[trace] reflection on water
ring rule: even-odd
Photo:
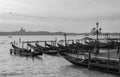
[[[27,57],[11,55],[9,53],[9,49],[11,48],[10,41],[15,41],[13,40],[17,41],[19,37],[23,38],[21,39],[23,40],[27,40],[29,37],[29,40],[41,40],[46,39],[47,41],[48,37],[50,38],[48,39],[54,39],[56,36],[26,36],[15,36],[11,38],[8,38],[7,36],[4,36],[0,37],[0,77],[120,77],[118,76],[101,72],[90,70],[89,70],[86,68],[81,67],[77,66],[74,65],[70,63],[58,55],[59,56],[55,56],[45,55],[44,53],[44,55],[32,58],[31,57]],[[60,37],[58,38],[60,39],[64,38],[62,36],[58,36],[56,37]]]

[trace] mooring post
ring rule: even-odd
[[[118,51],[117,54],[119,54],[119,64],[118,64],[118,68],[119,68],[119,74],[120,74],[120,46],[119,45],[116,46],[118,47]],[[119,42],[119,40],[120,38],[117,39],[117,42]],[[119,36],[120,37],[120,36]]]
[[[52,46],[54,46],[54,41],[52,41]]]
[[[54,41],[52,41],[52,46],[54,46]]]
[[[39,45],[39,41],[38,41],[35,43]]]
[[[19,38],[19,42],[21,45],[21,38]]]
[[[67,46],[66,35],[66,33],[64,34],[65,38],[65,46]]]
[[[89,50],[88,61],[88,69],[90,69],[90,64],[91,56],[91,52]]]
[[[110,48],[108,46],[108,66],[107,70],[109,71],[109,66],[110,54]],[[108,45],[108,42],[107,43]]]
[[[14,41],[14,46],[15,44],[15,39]]]
[[[36,43],[39,44],[39,41]]]
[[[51,43],[52,46],[52,40],[50,41]]]
[[[22,49],[24,46],[24,42],[22,42]]]
[[[28,48],[28,41],[27,43],[27,50]]]
[[[74,44],[74,40],[72,40],[72,44]]]
[[[46,40],[45,42],[45,49],[46,47]]]
[[[55,47],[57,42],[57,37],[55,37]]]
[[[119,53],[119,66],[118,64],[119,68],[119,75],[120,73],[120,50]]]
[[[110,48],[108,47],[108,59],[107,64],[108,68],[107,66],[107,70],[109,73],[109,64],[110,52]],[[107,33],[107,46],[108,44],[108,42],[110,38]]]
[[[53,43],[53,46],[56,46],[56,39]]]
[[[32,44],[32,42],[28,43],[31,44]],[[32,50],[31,46],[30,49],[31,50]]]
[[[79,56],[78,55],[79,54],[77,50],[75,50],[74,53],[76,54],[77,53],[77,60]]]

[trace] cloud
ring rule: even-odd
[[[119,24],[120,18],[120,8],[119,10],[120,5],[120,1],[118,0],[0,0],[0,10],[3,10],[1,11],[0,12],[0,22],[3,26],[5,24],[7,28],[7,25],[12,24],[11,26],[12,28],[12,25],[16,25],[17,26],[18,24],[25,25],[23,24],[28,25],[25,27],[30,29],[31,26],[31,30],[40,30],[45,29],[43,30],[58,31],[56,30],[63,31],[61,30],[72,32],[89,32],[90,28],[94,27],[96,22],[100,22],[100,26],[102,27],[104,31],[118,31],[120,23]],[[10,12],[12,12],[12,15],[7,14]],[[8,13],[3,15],[4,11]],[[4,23],[6,22],[7,24]],[[40,25],[42,26],[39,26]]]
[[[24,14],[36,15],[47,16],[61,16],[78,17],[95,16],[111,14],[112,13],[120,13],[119,6],[120,8],[120,1],[118,0],[73,0],[75,1],[71,0],[1,0],[1,4],[0,5],[2,6],[1,9],[3,8],[9,11],[11,10],[11,11]]]

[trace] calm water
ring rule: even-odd
[[[45,55],[45,54],[37,58],[32,59],[32,58],[21,57],[9,54],[9,50],[11,47],[10,42],[16,40],[14,41],[19,42],[19,38],[23,39],[22,40],[22,41],[31,40],[55,40],[56,37],[58,39],[56,40],[64,39],[64,37],[62,36],[14,36],[11,38],[10,38],[7,36],[1,36],[0,39],[0,77],[120,77],[118,76],[109,74],[101,72],[90,70],[89,70],[86,68],[76,66],[70,63],[64,59],[60,56],[55,56]],[[74,37],[74,39],[77,39],[82,37],[80,36],[70,36],[67,38],[72,39]]]

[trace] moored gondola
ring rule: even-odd
[[[43,50],[41,49],[40,48],[28,43],[27,45],[33,49],[35,53],[36,52],[38,55],[42,55],[43,54]]]
[[[40,53],[36,52],[32,52],[32,51],[27,49],[18,47],[12,44],[13,49],[10,50],[10,54],[14,54],[13,53],[16,55],[25,56],[31,56],[32,57],[40,55]]]
[[[120,57],[119,55],[119,59],[111,58],[110,57],[110,45],[108,48],[108,54],[106,55],[109,55],[104,57],[102,56],[97,56],[99,52],[99,44],[98,35],[97,38],[97,43],[96,41],[95,45],[89,45],[82,43],[84,44],[77,42],[76,41],[76,46],[80,47],[78,48],[80,49],[76,48],[78,49],[71,49],[67,48],[63,50],[59,50],[59,53],[63,58],[72,63],[79,66],[84,66],[88,68],[89,69],[97,70],[101,71],[106,72],[117,74],[119,74],[120,76],[120,67],[119,69],[120,63]],[[66,37],[66,33],[65,36],[65,47],[69,46],[67,44]],[[108,39],[107,41],[107,46],[108,44]],[[119,52],[119,48],[118,46],[118,50]]]
[[[55,49],[48,47],[44,47],[38,44],[35,45],[40,48],[42,51],[43,49],[43,53],[51,55],[55,55],[58,54],[58,50],[56,49]]]
[[[96,47],[92,45],[81,44],[83,43],[76,42],[76,44],[75,44],[77,47],[77,49],[81,49],[92,50]]]
[[[110,41],[106,43],[102,42],[98,42],[99,46],[100,49],[108,49],[108,48],[112,49],[116,49],[116,43],[112,41]],[[95,47],[97,43],[97,42],[91,41],[89,42],[85,42],[86,44],[90,46],[94,46]]]
[[[65,46],[61,44],[57,43],[59,49],[66,49],[66,46]]]
[[[66,50],[61,50],[63,51],[59,51],[59,54],[68,61],[76,65],[85,66],[87,67],[88,65],[88,58],[80,59],[76,58],[79,56],[74,54],[68,53],[70,51]],[[84,54],[83,56],[85,56]],[[74,56],[73,57],[73,55],[74,55]]]
[[[107,58],[99,57],[96,58],[90,55],[92,52],[91,50],[87,50],[83,51],[85,50],[81,50],[77,51],[76,49],[77,53],[67,53],[70,52],[67,48],[66,50],[63,50],[59,51],[59,53],[63,58],[72,63],[79,66],[83,66],[88,68],[89,69],[97,70],[102,71],[109,72],[110,73],[119,74],[120,76],[119,65],[119,61],[117,60],[110,60],[109,59],[109,62]]]
[[[55,50],[59,47],[57,47],[53,45],[51,45],[45,42],[45,45],[51,50]]]

